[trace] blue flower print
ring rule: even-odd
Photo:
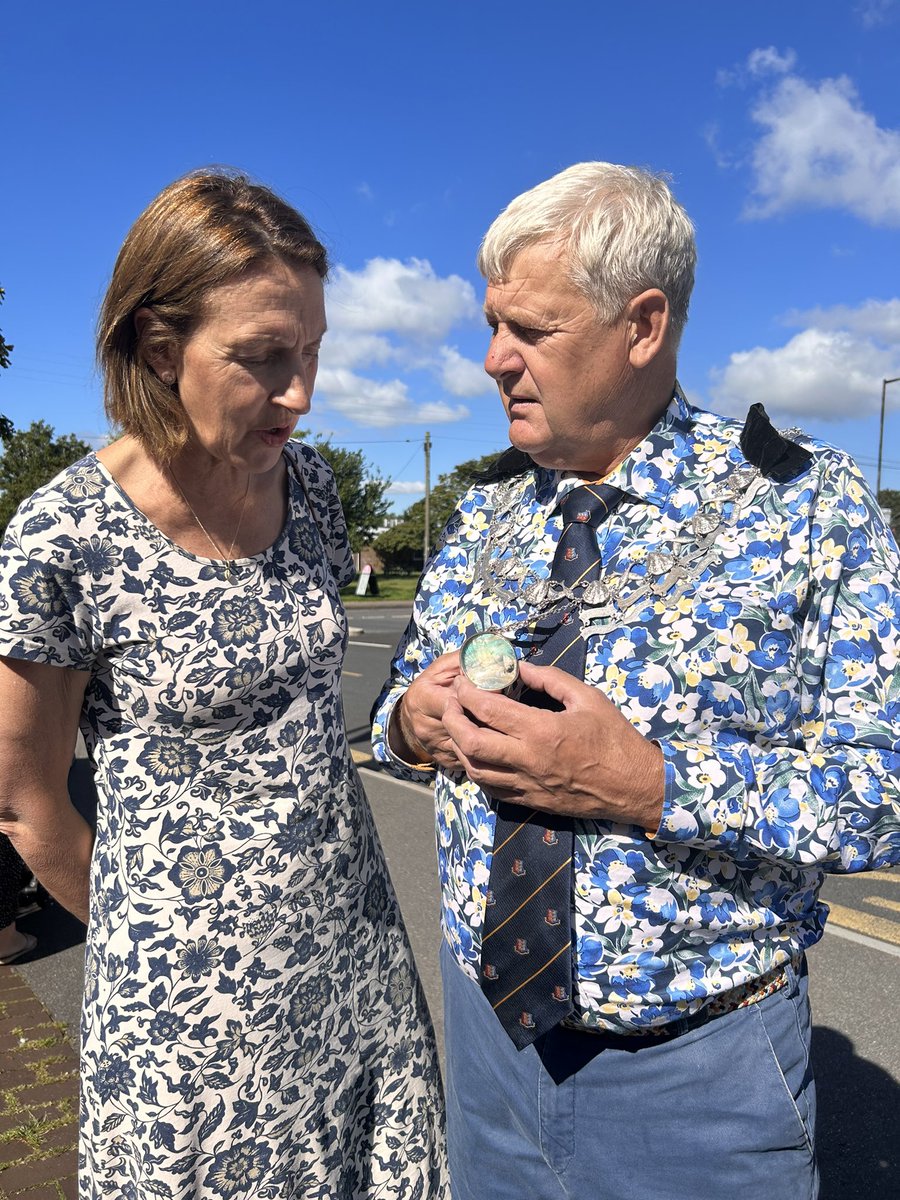
[[[780,543],[769,543],[757,540],[749,543],[744,554],[723,564],[726,572],[733,580],[749,580],[760,582],[771,577],[778,565],[781,553]]]
[[[202,977],[210,975],[213,969],[221,963],[223,958],[223,951],[217,942],[205,936],[201,936],[196,940],[187,940],[177,953],[176,962],[179,969],[186,974],[195,982],[199,981]]]
[[[21,567],[10,580],[10,587],[21,611],[34,614],[47,621],[63,616],[71,612],[78,599],[70,573],[59,570],[52,565],[33,561]]]
[[[726,969],[747,961],[753,953],[753,944],[741,941],[731,941],[726,943],[717,943],[710,947],[710,956],[719,962],[722,968]]]
[[[758,826],[760,838],[764,845],[785,849],[791,845],[795,836],[794,825],[800,813],[799,802],[792,796],[787,788],[779,788],[770,793]]]
[[[403,1011],[411,1004],[415,988],[415,983],[413,974],[409,964],[403,963],[391,970],[389,974],[386,995],[395,1013],[399,1013]]]
[[[286,821],[278,830],[273,839],[274,844],[278,849],[291,856],[299,855],[313,847],[322,835],[323,821],[316,811],[311,812],[306,808],[296,808],[288,815]]]
[[[699,604],[696,611],[698,619],[711,628],[722,629],[730,628],[741,610],[741,606],[737,602],[718,599]]]
[[[737,909],[737,904],[735,898],[727,892],[709,890],[701,893],[697,902],[704,924],[725,926],[731,921]]]
[[[859,688],[870,683],[875,670],[875,650],[868,642],[853,642],[839,639],[833,644],[831,656],[826,664],[825,675],[830,688],[836,690],[847,688]]]
[[[721,682],[714,682],[705,679],[700,682],[697,689],[701,699],[701,703],[704,708],[710,707],[715,715],[720,718],[728,718],[745,713],[745,705],[740,693],[734,686]]]
[[[131,1088],[135,1082],[135,1075],[127,1060],[120,1055],[112,1053],[102,1053],[97,1060],[97,1065],[93,1075],[92,1082],[99,1095],[106,1101],[115,1098],[123,1092]]]
[[[878,620],[877,631],[879,638],[885,639],[892,630],[900,632],[900,594],[892,594],[883,584],[875,584],[859,593],[859,598],[861,605]]]
[[[160,735],[147,737],[147,744],[137,758],[138,763],[145,768],[157,784],[162,785],[169,783],[179,784],[190,778],[196,772],[201,760],[200,751],[182,738],[174,738]]]
[[[780,689],[772,695],[766,697],[766,713],[770,722],[775,730],[780,731],[790,729],[799,710],[799,698],[787,689]]]
[[[81,541],[79,545],[79,553],[85,569],[94,580],[100,580],[105,575],[113,573],[118,567],[122,559],[122,552],[110,539],[94,534],[88,539]]]
[[[770,670],[782,669],[789,662],[790,641],[785,634],[777,631],[770,631],[761,637],[758,650],[751,651],[748,655],[748,659],[755,666]]]
[[[653,988],[656,975],[667,968],[667,963],[652,952],[642,952],[637,954],[628,954],[621,957],[615,967],[610,969],[609,980],[614,990],[630,994],[645,995]]]
[[[871,558],[871,549],[864,533],[860,530],[855,530],[850,533],[847,542],[847,548],[842,557],[842,563],[845,569],[856,569]]]
[[[162,1010],[157,1012],[151,1020],[147,1028],[147,1032],[152,1044],[159,1045],[172,1042],[178,1038],[187,1028],[187,1022],[181,1015],[168,1011]]]
[[[636,699],[642,707],[654,710],[666,700],[672,691],[672,681],[667,671],[659,664],[645,663],[639,669],[628,676],[625,683],[626,694]]]
[[[818,766],[814,766],[810,773],[810,782],[816,794],[827,803],[833,803],[841,795],[847,784],[846,772],[840,768],[833,766],[828,767],[824,770]]]
[[[95,465],[88,464],[86,460],[81,463],[77,464],[64,476],[59,480],[59,489],[66,498],[74,502],[81,502],[94,499],[101,495],[107,486],[105,480]]]
[[[206,1183],[212,1193],[224,1200],[240,1195],[242,1199],[259,1193],[261,1185],[265,1183],[271,1158],[270,1148],[251,1139],[217,1153],[214,1157],[208,1173]]]
[[[223,647],[234,646],[239,647],[256,641],[265,627],[266,621],[266,613],[261,603],[252,596],[238,596],[224,601],[213,610],[210,632],[218,645]]]
[[[330,1005],[332,998],[333,986],[326,974],[308,978],[295,992],[291,998],[288,1010],[288,1024],[296,1031],[306,1031],[316,1026],[321,1020]]]
[[[176,866],[169,872],[169,878],[181,888],[185,896],[192,900],[211,899],[218,898],[221,894],[225,884],[233,875],[233,867],[223,858],[217,846],[212,846],[204,850],[190,849],[182,850]]]

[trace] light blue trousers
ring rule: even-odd
[[[518,1052],[501,1027],[477,985],[461,972],[444,945],[441,952],[444,986],[449,1150],[453,1200],[755,1200],[816,1200],[818,1183],[814,1152],[815,1092],[809,1063],[810,1021],[805,966],[799,975],[790,968],[790,985],[749,1008],[735,1010],[670,1040],[610,1038],[557,1028],[534,1046]]]

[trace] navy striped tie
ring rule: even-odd
[[[482,942],[481,986],[507,1033],[520,1050],[573,1012],[571,919],[573,834],[570,818],[502,802],[498,804]],[[563,524],[550,575],[576,591],[599,577],[601,564],[595,531],[626,494],[607,484],[583,484],[570,491],[561,501]],[[586,647],[576,609],[543,619],[532,634],[530,659],[538,665],[554,665],[583,680]],[[522,695],[522,702],[541,704],[541,692]]]

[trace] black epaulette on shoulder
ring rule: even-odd
[[[787,482],[806,472],[813,460],[813,454],[777,431],[769,419],[762,404],[758,402],[750,408],[740,438],[740,448],[748,462],[759,469],[762,474],[778,482]]]
[[[475,482],[480,485],[497,482],[510,478],[530,470],[534,467],[534,463],[530,456],[510,445],[508,449],[498,455],[487,469],[476,477]]]

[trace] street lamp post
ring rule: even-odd
[[[883,379],[882,384],[880,425],[878,459],[877,470],[876,499],[880,497],[881,485],[882,456],[885,413],[885,405],[886,389],[888,384],[896,382],[900,382],[900,377],[895,377],[890,379]]]

